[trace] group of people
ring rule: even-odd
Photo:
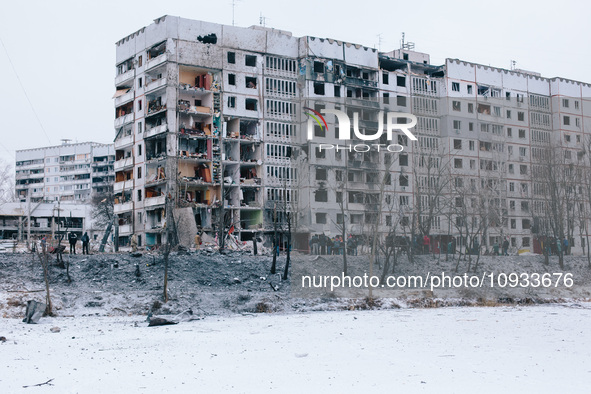
[[[70,247],[70,254],[76,254],[76,246],[78,239],[78,235],[74,232],[70,232],[68,235],[68,239]],[[83,254],[89,254],[89,245],[90,239],[86,231],[80,238],[80,239],[82,243],[83,250]]]
[[[334,237],[329,237],[324,234],[314,234],[309,241],[310,253],[316,255],[343,255],[345,252],[345,248],[348,255],[357,255],[357,240],[351,235],[349,235],[346,242],[340,234]]]
[[[561,241],[557,238],[549,238],[544,242],[544,246],[546,249],[546,254],[549,255],[557,255],[557,256],[562,254],[567,255],[569,254],[569,242],[566,237]]]

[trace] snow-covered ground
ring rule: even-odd
[[[107,317],[43,318],[39,325],[27,325],[15,319],[0,319],[0,335],[8,339],[0,345],[0,393],[197,393],[258,393],[271,391],[280,393],[437,392],[474,393],[490,392],[587,393],[591,386],[591,304],[522,307],[411,309],[345,312],[325,312],[298,314],[266,314],[226,317],[210,317],[173,326],[149,327],[142,317]],[[52,385],[22,388],[49,381]],[[49,329],[60,326],[61,332],[53,333]]]

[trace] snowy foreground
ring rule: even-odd
[[[591,389],[591,304],[569,306],[549,305],[529,307],[415,309],[355,312],[323,312],[303,314],[238,316],[224,318],[210,317],[173,326],[149,327],[142,317],[89,317],[42,319],[39,325],[27,325],[15,319],[0,319],[0,335],[8,339],[0,345],[0,393],[7,393],[197,393],[257,393],[271,391],[280,393],[429,392],[501,392],[588,393]],[[22,388],[50,380],[51,385]],[[55,325],[61,329],[57,334],[49,331]]]

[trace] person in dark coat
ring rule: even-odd
[[[503,251],[503,256],[508,256],[509,241],[505,237],[505,239],[502,245]]]
[[[76,254],[76,244],[78,239],[77,235],[73,232],[70,232],[68,236],[68,238],[70,246],[70,254]]]
[[[83,236],[81,238],[83,249],[83,254],[89,254],[89,243],[90,239],[86,231]]]

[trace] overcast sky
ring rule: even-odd
[[[14,150],[59,144],[64,138],[80,141],[112,142],[114,113],[113,102],[115,67],[115,42],[163,15],[170,15],[232,25],[232,0],[202,1],[151,0],[62,1],[5,1],[1,8],[3,17],[0,27],[0,70],[2,77],[0,103],[1,124],[0,129],[0,158],[14,166]],[[266,19],[266,26],[290,31],[296,36],[307,35],[332,38],[373,47],[386,51],[399,48],[401,34],[405,31],[407,40],[415,43],[418,51],[429,53],[433,64],[443,64],[445,58],[456,58],[502,68],[510,68],[510,60],[516,60],[518,68],[540,72],[545,78],[558,76],[590,83],[589,67],[591,63],[591,24],[589,20],[591,4],[580,0],[544,1],[433,1],[429,0],[397,2],[391,0],[339,1],[302,0],[296,1],[237,0],[235,7],[235,25],[245,27],[258,24],[261,12]]]

